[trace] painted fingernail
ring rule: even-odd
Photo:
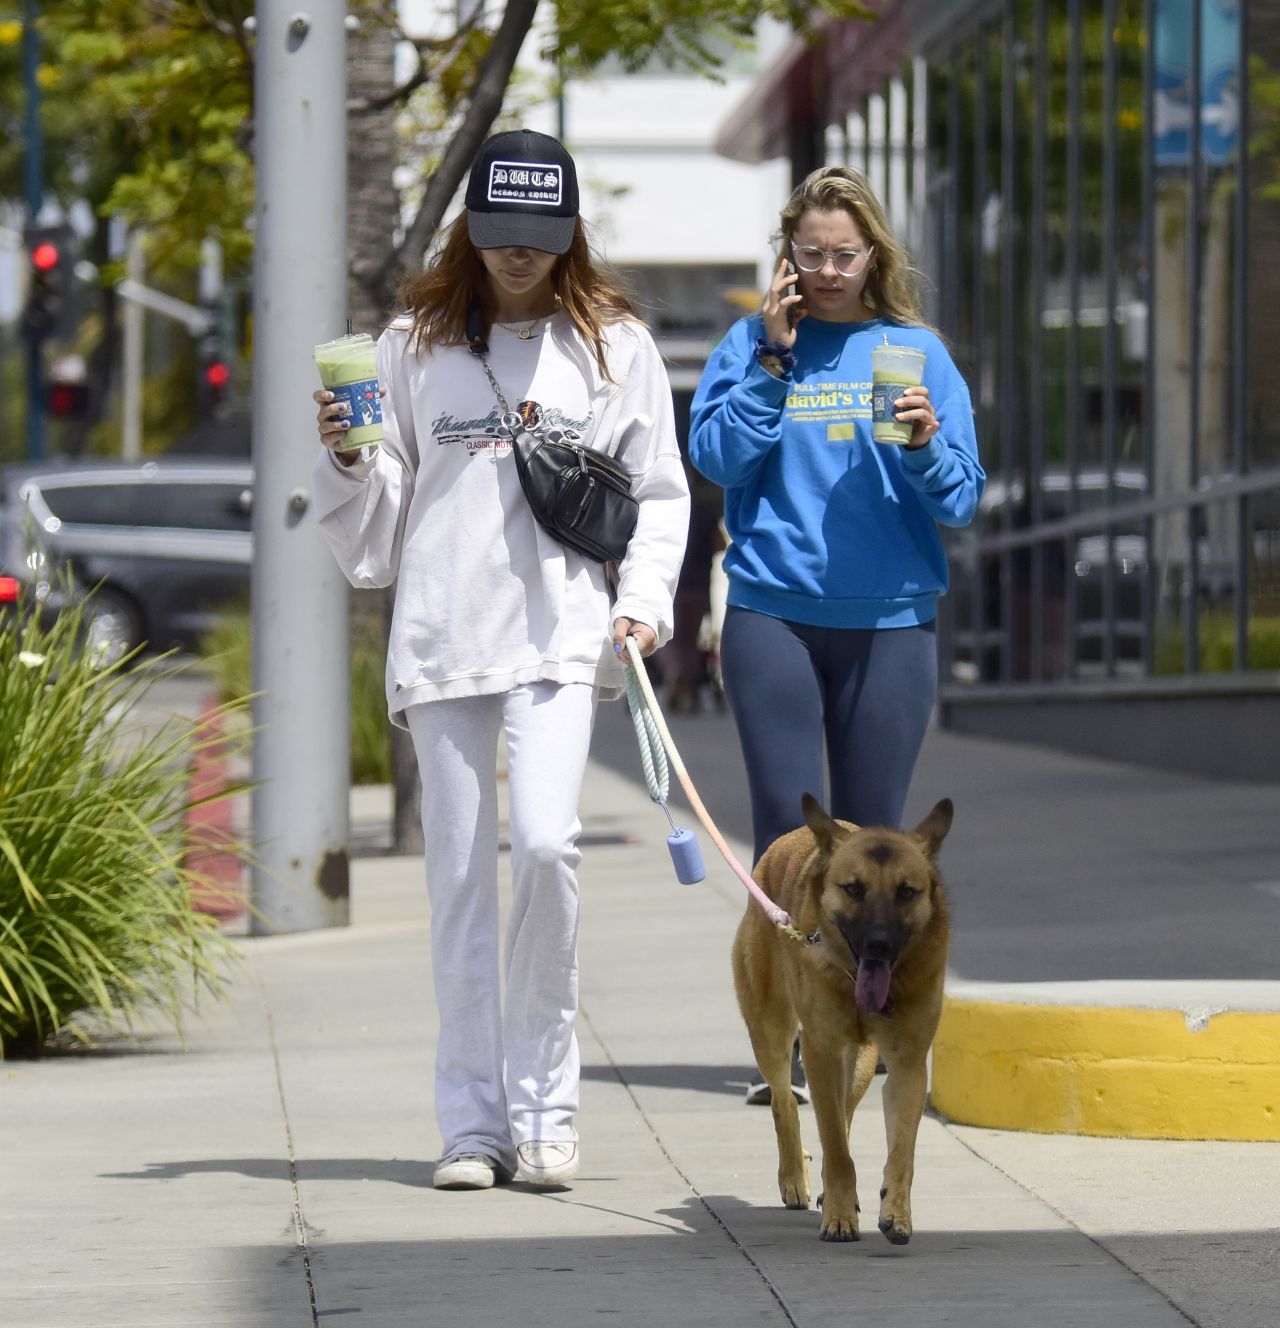
[[[344,419],[344,420],[339,421],[339,427],[344,430],[351,428],[350,422]]]
[[[615,642],[613,647],[616,654],[621,654],[622,650],[622,644]]]

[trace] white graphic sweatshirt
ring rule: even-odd
[[[564,312],[538,323],[529,341],[495,325],[490,335],[489,365],[511,408],[530,401],[541,409],[535,432],[558,430],[619,460],[631,473],[639,510],[637,526],[621,565],[617,601],[611,607],[602,565],[566,548],[537,525],[521,489],[502,415],[480,361],[463,345],[419,353],[408,348],[409,320],[396,320],[377,341],[379,382],[384,388],[384,443],[346,469],[323,448],[311,475],[321,529],[351,584],[364,589],[397,582],[386,675],[389,714],[401,726],[400,712],[419,702],[502,692],[534,680],[587,683],[614,697],[623,689],[622,666],[611,645],[613,619],[626,616],[654,628],[660,645],[671,637],[673,594],[687,538],[689,495],[676,441],[669,381],[652,337],[638,322],[606,326],[610,383]]]

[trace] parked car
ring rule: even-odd
[[[67,588],[78,597],[92,590],[86,602],[86,624],[91,644],[113,657],[144,644],[154,650],[193,648],[224,605],[248,599],[251,558],[252,467],[245,462],[161,457],[138,463],[102,462],[14,466],[0,470],[0,569],[20,583],[24,600],[56,609]]]
[[[1021,475],[1011,480],[998,475],[988,480],[981,502],[982,525],[953,535],[949,551],[952,573],[948,610],[951,615],[953,648],[952,677],[966,682],[999,680],[1005,651],[1012,679],[1019,682],[1031,676],[1032,558],[1041,557],[1041,641],[1045,666],[1052,676],[1061,672],[1068,657],[1076,667],[1096,665],[1102,658],[1106,634],[1113,630],[1117,660],[1128,667],[1141,661],[1145,627],[1145,601],[1150,592],[1145,537],[1121,525],[1109,545],[1105,530],[1046,540],[1041,546],[1019,546],[1007,559],[994,551],[980,554],[981,535],[998,533],[1007,512],[1012,530],[1023,530],[1030,522],[1031,492]],[[1055,466],[1040,476],[1040,521],[1050,523],[1072,514],[1105,513],[1109,500],[1119,508],[1146,495],[1146,473],[1135,467],[1118,467],[1111,477],[1099,469],[1084,469],[1074,476]],[[1005,575],[1012,577],[1013,624],[1002,621]],[[1072,597],[1074,641],[1063,640],[1065,605],[1069,592]],[[1110,558],[1113,602],[1110,621],[1104,613],[1104,587]],[[974,603],[980,590],[981,609]]]

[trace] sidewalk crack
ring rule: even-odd
[[[1017,1178],[998,1163],[987,1157],[951,1128],[952,1122],[931,1108],[927,1116],[938,1122],[951,1138],[980,1162],[1003,1176],[1015,1186],[1033,1198],[1110,1259],[1119,1265],[1166,1303],[1193,1328],[1203,1328],[1202,1321],[1193,1317],[1164,1290],[1116,1251],[1108,1247],[1104,1240],[1084,1229],[1064,1211],[1036,1190],[1032,1185]]]
[[[578,1013],[600,1047],[619,1083],[627,1094],[635,1110],[645,1125],[663,1156],[734,1249],[749,1264],[781,1311],[787,1323],[795,1328],[799,1326],[782,1295],[761,1266],[714,1209],[692,1180],[675,1160],[663,1141],[657,1129],[646,1113],[603,1038],[584,1007],[580,1005]]]
[[[310,1260],[306,1221],[303,1214],[299,1188],[297,1162],[288,1109],[273,1018],[262,992],[268,1035],[286,1144],[290,1180],[295,1246],[301,1255],[310,1308],[312,1328],[319,1328],[316,1295]]]

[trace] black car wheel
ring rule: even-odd
[[[113,664],[142,644],[145,638],[141,615],[137,605],[126,595],[104,585],[84,600],[82,623],[85,641],[85,648],[96,661],[104,665]]]

